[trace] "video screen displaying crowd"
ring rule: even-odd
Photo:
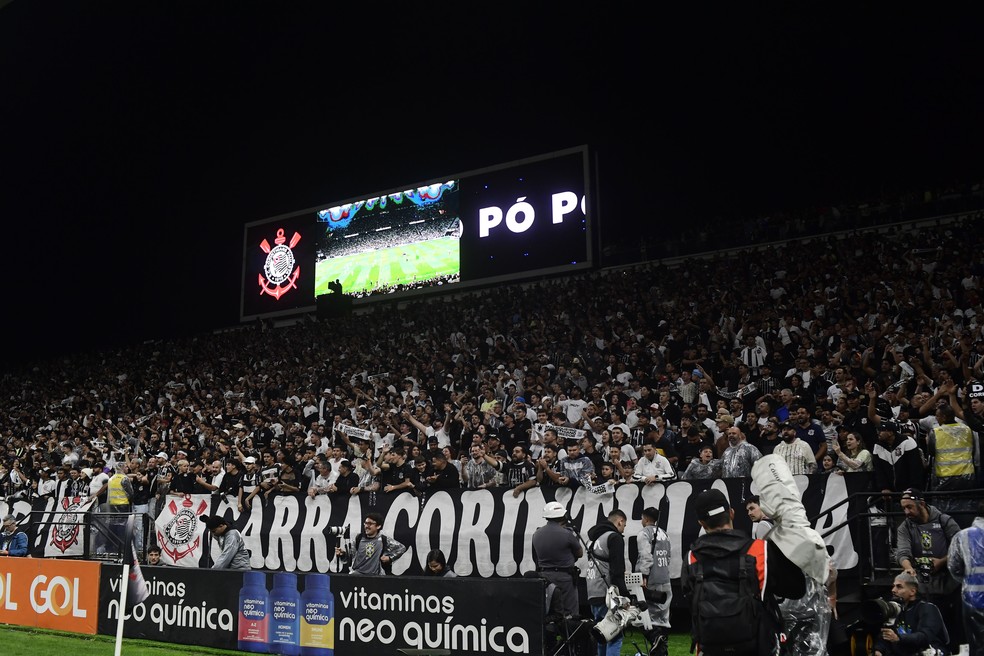
[[[328,257],[341,257],[367,251],[398,247],[410,244],[415,244],[447,236],[455,221],[438,217],[423,223],[407,225],[386,226],[385,232],[363,231],[348,238],[342,237],[333,238],[324,250],[320,250],[318,254],[319,261]]]

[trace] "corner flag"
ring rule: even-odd
[[[135,515],[131,514],[126,521],[126,526],[123,551],[124,557],[124,565],[130,565],[124,568],[125,574],[129,568],[126,584],[126,607],[130,608],[140,604],[148,598],[149,594],[140,566],[139,558],[134,541]]]

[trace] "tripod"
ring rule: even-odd
[[[543,652],[544,656],[593,656],[597,649],[591,629],[593,622],[581,619],[574,615],[566,614],[557,592],[557,584],[549,580],[541,571],[527,571],[523,577],[538,579],[544,583],[544,643]]]
[[[551,648],[555,648],[548,656],[591,656],[597,652],[596,642],[591,630],[593,624],[591,620],[568,617],[561,617],[551,620],[547,618],[547,627],[554,626],[554,642],[549,643]],[[547,633],[551,634],[549,627]],[[547,649],[543,653],[548,654]]]

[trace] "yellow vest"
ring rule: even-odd
[[[107,496],[108,505],[128,505],[130,501],[123,486],[124,475],[117,473],[108,481]]]
[[[935,465],[934,469],[936,476],[941,478],[953,476],[968,475],[974,475],[973,452],[973,433],[968,426],[955,423],[934,427],[935,445]]]

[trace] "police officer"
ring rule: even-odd
[[[532,539],[532,543],[537,570],[542,577],[556,586],[555,594],[559,597],[561,611],[566,618],[578,618],[580,614],[577,588],[576,584],[579,573],[574,564],[584,553],[578,536],[568,524],[566,508],[563,504],[554,501],[545,504],[542,515],[547,523],[536,531]]]

